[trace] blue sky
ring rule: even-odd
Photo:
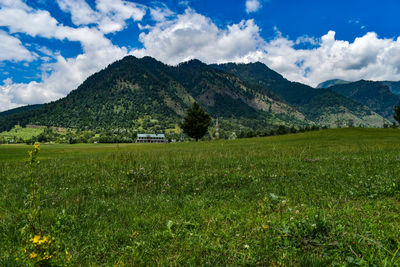
[[[126,55],[152,56],[168,64],[174,65],[193,58],[197,58],[207,63],[238,62],[262,62],[291,80],[315,86],[319,83],[328,79],[339,78],[353,81],[361,79],[380,80],[400,80],[400,43],[397,17],[400,9],[400,2],[392,0],[341,0],[331,1],[303,0],[186,0],[147,1],[143,0],[0,0],[0,111],[23,105],[53,101],[66,95],[84,81],[87,77]]]

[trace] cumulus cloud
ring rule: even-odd
[[[120,47],[113,44],[104,35],[100,30],[86,26],[75,28],[65,26],[57,22],[47,11],[35,10],[25,5],[15,5],[19,1],[15,1],[13,5],[3,5],[0,11],[0,25],[8,27],[11,32],[17,32],[33,36],[80,42],[83,49],[83,53],[73,58],[64,58],[59,54],[55,54],[44,47],[37,48],[38,51],[52,57],[56,61],[53,63],[44,63],[41,68],[43,72],[41,82],[34,81],[27,83],[12,83],[8,80],[4,81],[0,88],[0,110],[4,110],[25,104],[33,104],[46,102],[54,100],[64,96],[79,85],[85,79],[90,75],[103,68],[109,64],[127,55],[129,51],[124,47]],[[31,60],[32,55],[26,50],[22,50],[20,41],[11,36],[7,36],[7,33],[0,31],[0,41],[4,39],[13,42],[13,49],[19,49],[28,53],[21,53],[20,58],[26,60]],[[14,16],[20,16],[28,18],[29,23],[21,23]],[[50,27],[39,29],[44,25],[48,25]],[[4,14],[11,20],[4,19]]]
[[[245,2],[246,8],[246,12],[249,13],[257,12],[261,7],[261,4],[259,0],[246,0],[246,4]]]
[[[51,17],[49,11],[38,10],[34,10],[19,0],[11,1],[5,0],[7,1],[1,0],[0,2],[1,6],[0,13],[0,26],[8,27],[11,33],[22,32],[32,36],[40,36],[48,38],[53,37],[55,30],[56,32],[58,21]]]
[[[146,13],[146,7],[135,3],[119,0],[96,0],[96,10],[92,9],[85,0],[57,0],[57,2],[63,11],[71,14],[72,21],[76,26],[96,24],[101,31],[106,34],[123,30],[126,26],[126,20],[131,19],[134,21],[141,21]]]
[[[170,10],[165,4],[161,3],[160,6],[157,6],[150,8],[150,14],[153,20],[157,22],[164,21],[169,18],[176,14]]]
[[[329,79],[338,78],[351,81],[363,79],[374,80],[400,80],[400,38],[394,39],[379,38],[376,33],[371,32],[357,38],[352,42],[335,39],[335,31],[329,31],[327,34],[321,37],[318,45],[312,49],[296,49],[294,42],[286,38],[280,36],[267,43],[264,48],[265,52],[254,57],[253,60],[259,60],[265,63],[275,70],[281,73],[288,79],[305,83],[314,86],[321,82]]]
[[[127,54],[126,49],[114,48],[105,48],[101,50],[96,50],[89,53],[82,54],[74,58],[67,59],[59,55],[56,58],[57,62],[48,64],[42,67],[52,71],[50,75],[43,74],[42,82],[19,83],[5,84],[2,88],[7,88],[7,93],[12,96],[12,102],[16,104],[31,104],[47,102],[61,98],[77,87],[85,79],[90,75],[105,67],[107,65],[121,58]]]
[[[174,65],[190,59],[197,58],[207,63],[240,62],[246,63],[260,61],[290,80],[304,83],[312,86],[329,79],[338,78],[351,81],[362,79],[375,80],[400,80],[400,37],[396,39],[379,38],[378,34],[371,32],[367,33],[351,42],[336,39],[334,30],[320,37],[303,36],[293,40],[284,36],[276,29],[275,38],[267,41],[260,37],[260,30],[253,20],[245,20],[237,24],[230,25],[225,29],[218,27],[208,18],[188,8],[185,13],[178,15],[173,19],[159,22],[146,33],[142,33],[139,38],[143,45],[142,49],[131,51],[133,55],[140,57],[146,55],[152,56],[166,63]],[[298,48],[301,45],[308,48]]]
[[[2,61],[6,60],[15,62],[22,61],[30,61],[35,60],[36,56],[23,46],[20,40],[16,38],[1,30],[0,31],[0,61]]]
[[[139,57],[149,55],[169,64],[176,64],[191,59],[196,58],[208,63],[232,61],[236,61],[245,56],[250,52],[258,49],[264,44],[264,40],[259,35],[260,28],[251,20],[244,20],[237,24],[230,25],[225,29],[220,29],[208,18],[195,12],[191,9],[187,9],[184,14],[180,14],[174,19],[157,23],[148,33],[141,33],[139,39],[143,44],[143,49],[133,51],[132,54]]]

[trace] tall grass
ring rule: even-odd
[[[400,261],[398,250],[400,246],[399,202],[400,186],[400,131],[388,129],[340,129],[283,136],[242,140],[175,144],[111,145],[42,145],[39,160],[38,182],[45,191],[41,199],[42,224],[70,252],[72,265],[232,265],[241,264],[322,266],[331,265],[398,265]],[[29,146],[0,146],[0,258],[14,260],[21,247],[21,234],[19,230],[23,225],[23,198],[27,168],[24,160]]]

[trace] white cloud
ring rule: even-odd
[[[78,28],[67,27],[58,23],[47,11],[35,10],[29,7],[25,6],[19,9],[14,6],[8,6],[4,5],[0,11],[0,25],[6,26],[13,32],[19,32],[33,36],[39,36],[47,38],[55,38],[61,40],[76,41],[81,43],[83,49],[83,53],[73,58],[65,58],[43,47],[36,48],[37,50],[54,58],[57,61],[53,63],[45,63],[41,66],[42,72],[42,81],[38,82],[34,81],[29,83],[10,83],[10,79],[2,85],[0,85],[0,110],[4,110],[25,104],[33,104],[46,102],[54,100],[64,96],[74,89],[90,75],[119,59],[127,55],[129,51],[124,47],[119,47],[113,44],[106,38],[102,32],[95,28],[91,28],[86,26]],[[28,18],[29,24],[21,23],[16,19],[16,15]],[[13,42],[19,41],[19,43],[13,45],[13,49],[21,48],[20,41],[14,37]],[[0,40],[6,38],[11,39],[4,32],[0,32]],[[25,60],[29,60],[29,54],[25,53],[21,53]],[[8,20],[1,16],[5,14]],[[47,28],[42,25],[50,25]]]
[[[150,8],[150,14],[153,20],[157,22],[164,21],[169,18],[170,18],[176,14],[170,10],[165,4],[160,4],[160,6],[157,6]]]
[[[23,104],[17,104],[12,101],[13,97],[13,94],[9,91],[11,91],[10,83],[11,85],[12,81],[10,78],[7,78],[7,79],[3,81],[4,86],[0,86],[0,111],[6,110],[10,109],[15,108],[22,105]]]
[[[43,65],[43,69],[52,71],[48,77],[43,71],[42,82],[33,81],[29,83],[10,83],[9,81],[0,87],[0,97],[4,97],[7,101],[0,102],[0,110],[5,110],[23,104],[31,104],[42,103],[56,100],[68,94],[71,90],[76,88],[89,76],[115,61],[127,55],[127,51],[125,48],[111,47],[105,47],[102,49],[96,50],[80,55],[75,58],[66,59],[59,54],[56,58],[57,62]]]
[[[1,30],[0,31],[0,61],[8,60],[11,61],[15,62],[22,61],[30,61],[35,60],[36,56],[23,46],[20,40],[16,38]]]
[[[141,21],[146,13],[146,9],[145,6],[126,1],[118,0],[96,0],[96,10],[92,9],[85,0],[56,0],[63,11],[71,14],[72,22],[77,26],[96,24],[101,31],[106,34],[123,30],[126,26],[126,20],[131,19],[134,21]]]
[[[258,0],[246,0],[246,4],[245,2],[246,8],[246,12],[249,13],[257,12],[261,7],[260,1]]]
[[[329,31],[326,35],[322,36],[319,45],[312,49],[294,49],[295,43],[283,37],[279,37],[267,43],[264,49],[265,51],[252,60],[261,60],[275,70],[281,73],[288,79],[305,83],[314,86],[321,82],[329,79],[338,78],[351,81],[363,79],[374,80],[400,80],[400,39],[383,39],[378,37],[376,33],[371,32],[357,38],[352,42],[336,40],[334,31]]]
[[[227,27],[227,29],[220,29],[208,18],[197,13],[191,9],[187,9],[184,14],[179,15],[172,20],[159,22],[147,33],[141,33],[139,39],[145,45],[143,49],[133,51],[133,55],[139,56],[149,55],[169,64],[176,64],[191,59],[196,58],[208,63],[215,62],[219,62],[234,61],[245,56],[250,52],[256,50],[265,43],[259,35],[259,29],[253,20],[242,21],[238,24],[234,24]]]
[[[140,40],[143,44],[143,49],[135,50],[131,53],[140,57],[146,55],[152,56],[166,63],[174,65],[190,59],[196,58],[208,63],[218,63],[231,61],[245,63],[259,61],[280,73],[289,80],[301,82],[313,86],[325,80],[336,78],[353,81],[361,79],[376,80],[400,80],[400,39],[391,39],[379,38],[376,33],[371,32],[357,38],[352,42],[335,39],[335,31],[330,31],[322,37],[315,37],[303,36],[293,40],[285,37],[276,29],[275,38],[267,41],[260,37],[260,30],[253,20],[248,20],[229,26],[225,29],[219,28],[208,18],[188,9],[185,13],[177,16],[173,19],[159,22],[147,32],[140,35]],[[308,49],[298,48],[299,44]]]
[[[48,38],[53,37],[55,30],[56,32],[58,21],[51,17],[49,11],[38,10],[34,10],[31,8],[22,4],[21,5],[23,8],[16,4],[22,1],[15,0],[15,5],[8,5],[4,4],[0,10],[0,26],[8,27],[11,33],[22,32],[32,36],[40,36]]]
[[[102,32],[95,28],[86,26],[77,28],[68,27],[58,23],[58,21],[51,16],[49,12],[41,10],[35,10],[29,7],[19,8],[19,9],[12,6],[3,6],[0,10],[0,26],[5,26],[9,28],[10,32],[14,33],[17,32],[23,33],[34,37],[38,36],[46,38],[55,38],[61,40],[66,39],[70,41],[76,41],[81,42],[83,48],[86,52],[92,49],[98,49],[107,46],[112,46],[111,41],[105,37]],[[78,0],[66,0],[69,1],[74,1],[78,2]],[[19,0],[14,0],[18,3]],[[24,17],[24,20],[19,19]]]
[[[73,23],[77,26],[84,25],[86,25],[97,22],[99,19],[99,14],[94,11],[88,4],[85,0],[57,0],[57,2],[62,11],[66,12],[71,14],[71,19]]]

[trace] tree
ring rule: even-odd
[[[393,116],[396,121],[399,122],[400,125],[400,102],[398,105],[394,107],[394,114]]]
[[[276,132],[277,135],[283,135],[288,133],[288,132],[285,126],[283,125],[279,125],[279,126]]]
[[[196,139],[196,141],[205,135],[210,124],[211,120],[210,114],[206,113],[196,102],[191,106],[193,107],[189,108],[184,118],[183,122],[180,126],[184,132],[186,134],[191,137]]]

